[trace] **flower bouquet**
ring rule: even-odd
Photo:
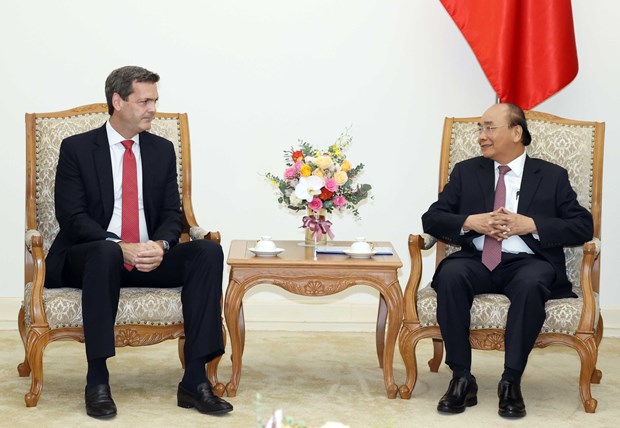
[[[334,235],[331,230],[331,222],[320,215],[325,212],[331,213],[335,210],[342,211],[350,210],[356,218],[360,218],[357,205],[368,197],[372,185],[355,183],[357,177],[364,168],[363,163],[353,167],[346,158],[344,153],[353,140],[347,128],[326,151],[318,149],[300,139],[297,147],[284,151],[284,158],[286,167],[281,177],[267,172],[266,176],[278,189],[278,202],[295,211],[307,211],[309,215],[304,216],[302,227],[307,228],[311,231],[316,243],[327,235],[333,240]]]

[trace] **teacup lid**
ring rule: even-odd
[[[265,235],[264,235],[260,237],[260,240],[263,241],[271,241],[271,236]]]
[[[364,237],[357,237],[355,238],[356,242],[366,242],[366,238]]]

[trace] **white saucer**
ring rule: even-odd
[[[373,250],[369,252],[356,252],[349,250],[343,250],[344,253],[352,258],[359,259],[369,258],[377,253],[377,250]]]
[[[272,257],[276,256],[284,251],[284,249],[282,248],[276,248],[276,249],[272,251],[258,250],[254,248],[249,248],[249,250],[257,256],[260,257]]]

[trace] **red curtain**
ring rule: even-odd
[[[471,47],[488,79],[501,101],[514,103],[525,109],[531,109],[560,90],[574,79],[578,71],[578,62],[575,41],[571,4],[569,0],[440,0],[459,28]]]

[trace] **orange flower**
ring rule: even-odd
[[[305,164],[300,168],[300,175],[304,177],[309,177],[312,173],[312,169],[309,165]]]
[[[297,150],[292,153],[292,158],[293,162],[299,162],[304,160],[303,152],[301,150]]]
[[[324,201],[328,200],[333,196],[333,192],[329,191],[325,187],[321,188],[321,193],[319,196],[320,199]]]

